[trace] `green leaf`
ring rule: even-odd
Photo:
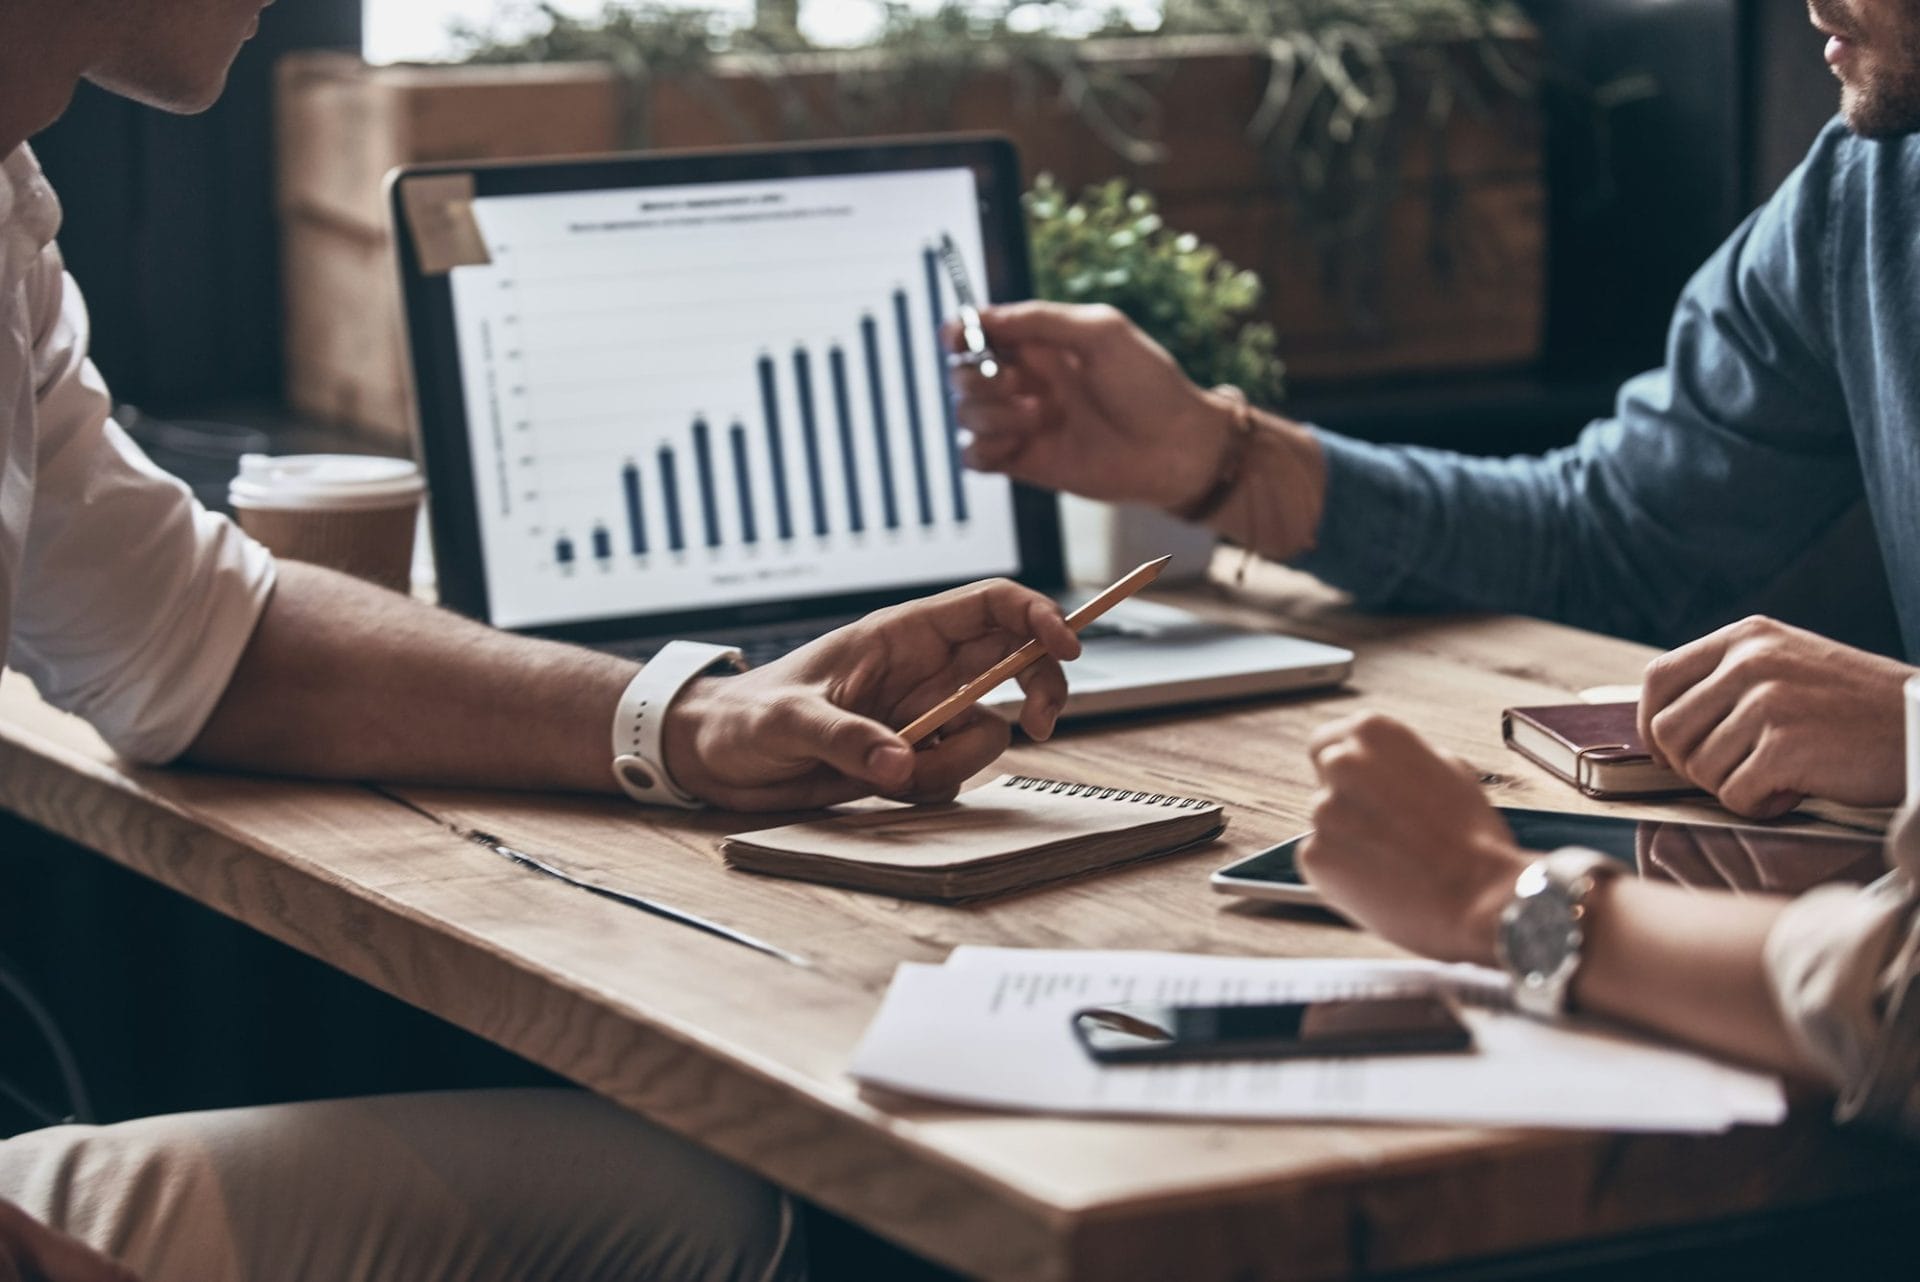
[[[1283,368],[1272,326],[1254,318],[1265,291],[1257,273],[1235,267],[1196,236],[1167,227],[1151,195],[1117,180],[1091,188],[1070,202],[1050,177],[1042,177],[1025,198],[1037,296],[1058,301],[1107,303],[1119,309],[1168,350],[1189,376],[1204,386],[1232,382],[1260,404],[1275,404],[1283,390]]]

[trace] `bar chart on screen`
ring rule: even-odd
[[[962,169],[489,198],[474,203],[492,262],[454,270],[452,288],[492,616],[510,626],[954,581],[1017,571],[1019,562],[1010,486],[964,468],[939,329],[955,305],[934,247],[951,234],[979,280],[986,279],[972,173]]]

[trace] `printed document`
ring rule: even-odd
[[[942,966],[902,964],[849,1069],[864,1084],[946,1102],[1019,1111],[1164,1117],[1353,1120],[1712,1133],[1740,1124],[1775,1124],[1786,1115],[1779,1079],[1729,1065],[1607,1025],[1547,1026],[1512,1011],[1505,976],[1485,968],[1416,961],[1235,958],[1140,952],[1085,952],[962,947]],[[1288,1002],[1429,991],[1452,994],[1475,1035],[1475,1050],[1465,1053],[1117,1066],[1096,1064],[1082,1051],[1069,1026],[1075,1010],[1120,1002],[1188,1004]]]

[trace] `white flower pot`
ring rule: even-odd
[[[1172,554],[1173,559],[1157,581],[1157,586],[1201,582],[1206,578],[1217,536],[1207,527],[1186,524],[1155,509],[1128,505],[1115,505],[1062,494],[1060,502],[1069,578],[1078,586],[1103,587],[1145,561]]]

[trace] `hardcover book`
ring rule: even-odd
[[[1602,799],[1640,798],[1691,793],[1699,791],[1670,770],[1656,763],[1637,731],[1637,704],[1623,702],[1591,704],[1580,703],[1507,709],[1502,715],[1503,740],[1511,747],[1591,797]]]

